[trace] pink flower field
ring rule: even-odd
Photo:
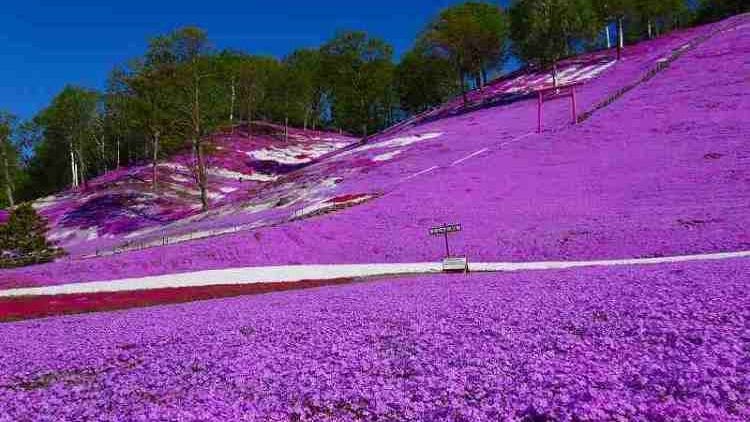
[[[0,285],[16,287],[111,279],[230,267],[287,264],[402,262],[434,261],[441,257],[443,244],[427,235],[428,227],[446,222],[462,222],[465,232],[454,239],[456,251],[467,254],[473,261],[513,261],[652,257],[750,249],[750,177],[746,142],[750,133],[746,109],[750,109],[750,84],[743,74],[750,49],[749,17],[742,15],[720,23],[678,32],[626,49],[624,60],[615,64],[606,52],[571,60],[560,72],[574,81],[586,82],[578,88],[579,109],[596,113],[577,126],[571,126],[567,99],[545,104],[545,133],[536,134],[536,101],[531,97],[497,105],[491,101],[544,86],[545,80],[536,75],[514,76],[471,95],[475,111],[458,115],[452,102],[429,116],[420,116],[361,144],[304,161],[291,151],[271,153],[266,146],[254,146],[248,162],[225,156],[220,168],[240,172],[240,165],[250,165],[249,174],[272,174],[275,179],[243,184],[225,180],[219,189],[238,189],[215,201],[217,206],[205,215],[193,214],[197,202],[181,202],[179,207],[164,207],[168,224],[128,219],[126,231],[114,217],[83,214],[73,231],[72,256],[57,263],[4,272]],[[137,243],[153,248],[94,259],[79,259],[83,254]],[[80,240],[88,223],[97,231],[92,240]],[[65,229],[51,211],[43,211],[52,217],[57,233]],[[231,136],[226,145],[243,141]],[[66,211],[72,201],[60,201]],[[172,244],[162,247],[166,235]],[[72,221],[68,210],[62,220]]]
[[[0,421],[373,421],[377,420],[420,421],[747,421],[750,415],[750,301],[746,291],[750,260],[710,263],[496,275],[416,277],[120,312],[64,317],[0,325]]]

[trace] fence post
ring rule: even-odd
[[[574,125],[577,124],[577,106],[576,89],[574,85],[571,89],[572,91],[571,95],[572,101],[572,122]]]
[[[538,133],[542,133],[542,124],[543,102],[543,93],[540,89],[540,91],[538,91],[538,127],[537,131]]]

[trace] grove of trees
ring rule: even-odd
[[[263,120],[286,126],[342,130],[365,138],[407,116],[420,113],[474,88],[482,88],[493,74],[503,74],[511,56],[518,63],[554,73],[559,60],[584,51],[610,47],[614,38],[618,51],[630,42],[659,36],[670,30],[696,22],[707,22],[749,10],[748,0],[701,0],[697,6],[687,0],[514,0],[507,10],[490,1],[469,1],[442,10],[417,36],[412,49],[397,58],[389,42],[361,31],[340,31],[318,48],[297,50],[281,58],[255,55],[239,51],[217,49],[204,30],[189,26],[151,39],[143,55],[113,68],[103,91],[68,85],[44,109],[27,121],[20,121],[8,112],[0,112],[0,207],[7,207],[67,188],[85,188],[88,180],[113,169],[138,163],[153,166],[152,189],[159,190],[157,163],[176,151],[191,151],[194,158],[192,168],[203,210],[209,209],[206,181],[207,138],[220,129],[232,130],[239,123]]]

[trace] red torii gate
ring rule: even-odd
[[[561,85],[554,87],[543,88],[538,91],[538,133],[541,133],[543,129],[543,106],[544,102],[554,99],[569,97],[571,100],[571,104],[572,124],[577,124],[577,108],[576,87],[582,84],[579,82],[577,83],[573,83]]]

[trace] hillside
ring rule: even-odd
[[[613,51],[580,57],[561,65],[563,81],[585,83],[578,88],[579,109],[596,113],[576,127],[568,124],[570,111],[564,99],[546,104],[544,133],[536,134],[537,105],[532,92],[550,83],[550,75],[515,75],[472,95],[472,112],[460,113],[455,102],[399,125],[364,144],[326,155],[301,168],[251,168],[250,175],[272,176],[276,180],[235,182],[233,173],[216,185],[214,200],[219,207],[204,215],[193,214],[196,200],[161,203],[162,197],[147,200],[149,213],[163,220],[121,217],[121,207],[108,205],[110,193],[102,194],[105,212],[99,215],[97,201],[90,212],[88,197],[55,197],[39,205],[44,213],[54,221],[56,238],[68,243],[74,259],[27,269],[3,272],[4,285],[17,286],[98,280],[233,266],[257,266],[296,263],[432,262],[442,256],[442,244],[426,235],[429,226],[446,222],[462,222],[465,231],[454,239],[455,252],[466,253],[472,261],[625,258],[750,249],[750,157],[746,143],[750,133],[743,111],[750,108],[750,84],[744,75],[750,53],[750,17],[741,16],[713,25],[682,31],[626,49],[623,61],[614,62]],[[78,259],[97,250],[106,256],[108,248],[131,246],[150,248],[94,259]],[[239,231],[219,238],[187,241],[196,237]],[[313,140],[346,144],[354,141],[341,138]],[[218,168],[229,172],[246,172],[233,164]],[[123,170],[123,173],[148,174],[149,168]],[[71,204],[84,204],[82,213],[70,211]],[[264,160],[294,166],[295,160]],[[177,177],[188,178],[178,167],[171,167]],[[116,174],[95,183],[107,184]],[[189,188],[181,184],[176,190],[185,193]]]
[[[118,169],[88,182],[86,187],[76,191],[72,190],[36,201],[33,205],[49,220],[51,228],[50,239],[56,242],[74,256],[91,254],[99,250],[109,250],[126,243],[144,233],[149,233],[171,223],[198,216],[200,212],[200,194],[191,169],[192,155],[188,150],[159,163],[157,175],[158,187],[153,189],[153,167],[149,165]],[[355,139],[337,134],[293,129],[285,136],[283,127],[255,121],[251,128],[247,125],[237,127],[234,131],[215,135],[208,146],[207,165],[210,203],[217,208],[241,204],[252,198],[255,191],[323,155],[353,143]]]

